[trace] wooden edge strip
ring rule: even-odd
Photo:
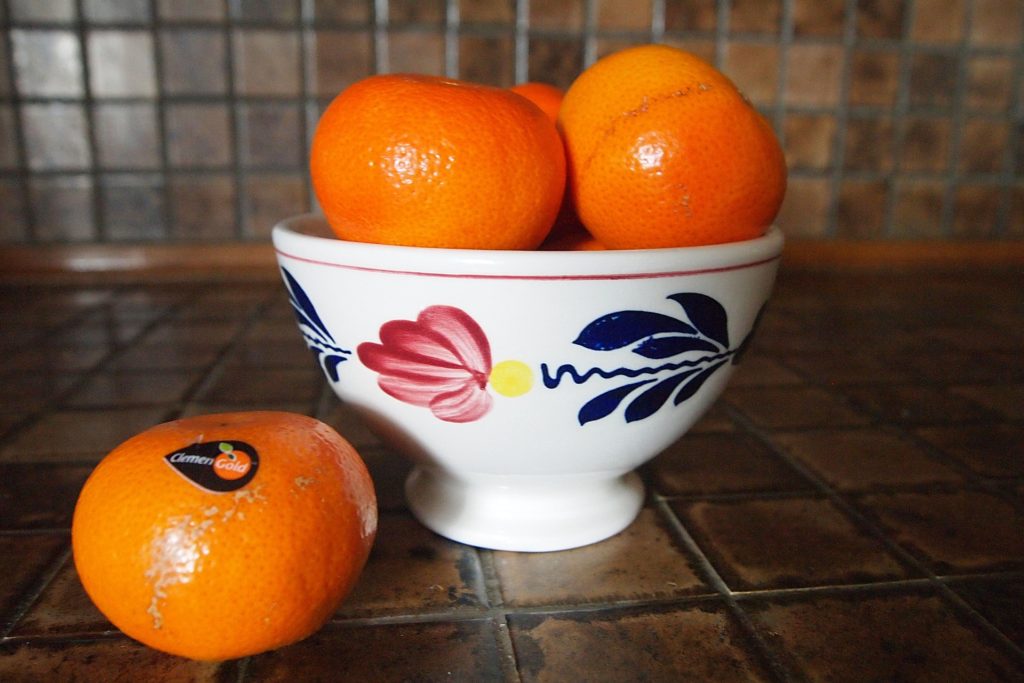
[[[155,280],[172,281],[277,279],[278,275],[273,247],[268,243],[219,243],[178,245],[97,245],[0,246],[0,281],[53,281],[58,282]],[[943,269],[1008,268],[1024,266],[1024,241],[846,241],[797,239],[788,240],[783,253],[783,269]]]

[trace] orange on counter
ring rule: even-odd
[[[754,238],[762,234],[776,216],[786,189],[786,170],[783,154],[769,122],[748,102],[729,79],[706,62],[682,50],[662,45],[647,45],[621,50],[601,59],[583,72],[566,91],[558,119],[567,147],[570,191],[578,216],[593,236],[610,249],[672,247],[720,243]]]
[[[278,412],[239,412],[185,418],[155,426],[123,443],[103,459],[86,482],[77,503],[72,526],[74,562],[86,592],[104,615],[127,635],[161,651],[201,660],[220,660],[250,655],[298,641],[316,631],[331,615],[356,582],[375,538],[377,520],[376,495],[364,464],[352,446],[328,426],[307,416]]]
[[[564,95],[563,90],[551,84],[531,81],[512,86],[510,90],[524,96],[538,106],[548,116],[552,123],[556,123],[560,106]]]
[[[322,115],[312,141],[310,168],[314,189],[329,224],[340,238],[354,241],[429,247],[492,249],[534,249],[544,240],[556,217],[565,187],[565,160],[561,137],[544,112],[524,98],[505,89],[431,76],[397,74],[372,76],[357,82],[340,93]]]

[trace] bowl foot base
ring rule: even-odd
[[[433,531],[452,540],[484,548],[519,551],[555,551],[587,545],[615,535],[634,520],[643,504],[644,487],[635,472],[604,478],[510,477],[486,481],[458,479],[440,471],[417,466],[408,476],[405,486],[407,500],[415,517]]]

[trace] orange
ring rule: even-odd
[[[753,238],[763,234],[778,212],[786,188],[786,170],[782,151],[769,122],[749,103],[727,77],[698,57],[681,50],[661,45],[645,45],[621,50],[597,61],[577,77],[564,96],[558,121],[566,141],[571,197],[581,220],[594,237],[611,249],[671,247],[721,243]]]
[[[483,249],[533,249],[543,241],[556,217],[566,181],[563,145],[556,129],[537,106],[507,89],[430,76],[396,74],[371,76],[343,90],[321,116],[312,143],[310,167],[315,192],[329,224],[341,239],[412,246]]]
[[[355,583],[368,556],[376,532],[377,512],[373,485],[363,463],[351,445],[328,426],[307,416],[280,412],[240,412],[184,418],[152,427],[119,445],[99,463],[83,487],[74,512],[72,531],[73,558],[84,588],[101,612],[127,635],[159,650],[203,661],[244,657],[291,643],[310,635],[326,621]]]
[[[509,89],[523,96],[538,106],[549,118],[553,123],[557,122],[558,112],[565,93],[556,86],[540,82],[524,82]]]

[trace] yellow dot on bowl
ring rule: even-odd
[[[529,366],[518,360],[506,360],[496,364],[493,368],[489,377],[489,382],[496,392],[506,397],[516,397],[524,394],[531,389],[533,382],[533,374]]]

